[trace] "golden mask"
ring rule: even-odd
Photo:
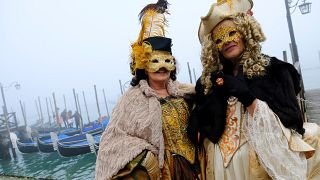
[[[162,51],[154,51],[151,53],[151,57],[147,64],[146,69],[149,72],[155,72],[159,70],[161,68],[165,68],[169,71],[173,71],[175,69],[175,65],[173,56],[168,52]]]
[[[236,28],[237,27],[229,26],[221,26],[223,27],[219,27],[219,28],[215,34],[213,36],[213,40],[217,47],[219,51],[221,51],[224,44],[226,43],[233,42],[231,41],[238,43],[239,39],[241,38],[241,34],[239,32]]]

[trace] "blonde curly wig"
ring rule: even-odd
[[[240,63],[243,67],[243,72],[248,78],[252,78],[256,76],[263,76],[266,72],[266,68],[269,64],[270,60],[269,58],[261,54],[261,47],[260,43],[264,41],[265,39],[264,33],[262,32],[260,24],[256,21],[254,17],[248,15],[243,13],[239,13],[223,17],[224,20],[228,19],[234,22],[238,31],[240,32],[245,44],[245,49],[243,53],[241,58]],[[208,94],[212,86],[210,78],[212,72],[221,71],[223,67],[219,57],[219,53],[210,33],[205,38],[202,44],[201,57],[201,61],[203,68],[201,78],[201,82],[204,86],[205,94]]]

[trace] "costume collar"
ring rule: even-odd
[[[146,80],[140,80],[139,84],[142,91],[147,97],[157,97],[158,99],[158,96],[155,90],[151,88]],[[171,79],[169,79],[168,83],[167,88],[169,95],[173,96],[175,97],[184,95],[185,93],[179,91],[177,84]]]

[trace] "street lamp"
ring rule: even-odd
[[[302,75],[301,67],[299,63],[299,57],[296,43],[292,24],[290,8],[294,8],[294,11],[298,5],[299,1],[300,0],[297,0],[295,4],[291,6],[292,0],[285,0],[285,5],[286,9],[288,26],[290,35],[291,42],[292,58],[293,64],[298,70],[301,76],[301,85],[302,89],[300,93],[300,97],[303,99],[305,99],[304,92],[304,85]],[[305,1],[307,0],[303,0],[303,2],[299,7],[302,14],[306,14],[310,12],[311,12],[311,3],[306,3]],[[301,109],[303,114],[305,111],[305,106],[304,102],[300,101]]]
[[[311,12],[311,3],[309,2],[304,2],[307,0],[303,0],[303,3],[300,5],[299,6],[300,12],[303,14],[307,14]]]

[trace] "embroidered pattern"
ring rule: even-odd
[[[170,97],[172,98],[160,99],[162,110],[163,131],[165,143],[165,149],[169,150],[172,153],[178,154],[184,157],[192,164],[194,163],[195,155],[195,148],[187,136],[186,130],[188,117],[189,117],[188,105],[183,98],[178,98]]]
[[[229,97],[228,104],[227,113],[226,126],[225,130],[218,144],[219,144],[220,150],[221,151],[224,164],[225,167],[227,167],[233,156],[239,147],[240,143],[240,132],[241,128],[240,123],[242,115],[241,110],[241,103],[238,102],[237,99],[230,99],[234,97]]]

